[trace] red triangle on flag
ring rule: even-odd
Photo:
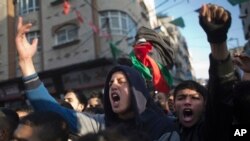
[[[63,13],[66,15],[68,15],[70,11],[71,6],[70,5],[69,1],[68,0],[64,0],[63,9]]]

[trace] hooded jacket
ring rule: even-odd
[[[126,128],[133,129],[143,131],[147,133],[153,141],[153,139],[158,139],[160,136],[166,132],[170,132],[174,130],[174,124],[173,120],[172,120],[164,114],[164,113],[153,101],[146,86],[145,80],[143,78],[139,72],[133,68],[126,66],[124,66],[120,65],[113,68],[109,73],[106,80],[104,92],[104,100],[105,122],[107,127],[119,124],[125,124]],[[135,113],[135,117],[132,119],[125,121],[118,118],[117,114],[114,113],[112,109],[109,97],[109,82],[111,78],[113,73],[118,71],[122,71],[125,75],[128,81],[130,87],[131,101],[131,110]]]
[[[82,113],[67,109],[59,105],[53,97],[49,94],[47,90],[38,78],[37,74],[36,74],[23,78],[26,88],[27,97],[30,101],[35,110],[42,111],[53,111],[59,113],[67,122],[72,132],[78,135],[83,135],[92,132],[97,132],[104,129],[108,127],[112,128],[114,126],[121,124],[125,125],[128,130],[133,129],[145,132],[148,134],[151,140],[159,139],[164,133],[174,132],[175,128],[173,120],[164,115],[163,111],[160,110],[154,103],[146,87],[145,82],[141,75],[134,69],[130,67],[121,65],[115,67],[110,71],[108,75],[105,83],[104,100],[104,111],[105,115],[102,114],[90,115],[86,113]],[[133,119],[125,120],[121,120],[112,110],[109,98],[109,82],[113,73],[118,71],[122,71],[126,76],[129,83],[130,89],[132,109],[136,115]]]

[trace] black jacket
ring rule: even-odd
[[[233,98],[234,100],[233,91],[234,83],[238,80],[235,76],[234,66],[231,59],[230,54],[226,59],[222,61],[218,61],[212,58],[212,54],[210,56],[209,80],[208,87],[209,93],[207,101],[206,113],[205,117],[206,121],[205,123],[206,127],[205,137],[207,140],[211,140],[215,141],[218,140],[228,141],[230,137],[230,130],[232,126],[233,120]]]

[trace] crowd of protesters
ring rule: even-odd
[[[205,4],[200,9],[199,22],[207,36],[207,39],[210,44],[211,50],[209,57],[210,61],[209,76],[208,84],[204,86],[192,80],[183,81],[167,93],[156,91],[152,95],[145,80],[145,77],[136,69],[130,65],[118,65],[113,67],[107,75],[103,94],[94,93],[87,99],[84,94],[77,90],[70,90],[66,92],[63,100],[59,102],[52,97],[39,78],[35,70],[32,59],[37,49],[37,38],[31,44],[27,40],[25,35],[31,28],[31,24],[23,24],[22,17],[19,17],[17,28],[16,44],[19,60],[19,64],[23,77],[27,97],[33,108],[20,109],[16,112],[6,108],[1,108],[0,113],[0,141],[94,141],[133,141],[137,140],[146,141],[216,141],[218,140],[229,141],[231,136],[230,130],[233,125],[250,124],[250,88],[250,57],[243,53],[230,55],[226,45],[227,33],[231,24],[231,17],[230,12],[220,6],[212,4]],[[244,72],[243,78],[238,77],[236,66]],[[141,41],[136,43],[141,44]]]

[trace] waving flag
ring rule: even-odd
[[[77,17],[77,21],[78,19],[79,23],[82,23],[80,24],[84,23],[84,21],[79,11],[77,10],[75,10],[76,15]]]
[[[66,15],[68,15],[70,11],[71,6],[70,5],[69,1],[68,0],[64,0],[63,9],[63,13]]]

